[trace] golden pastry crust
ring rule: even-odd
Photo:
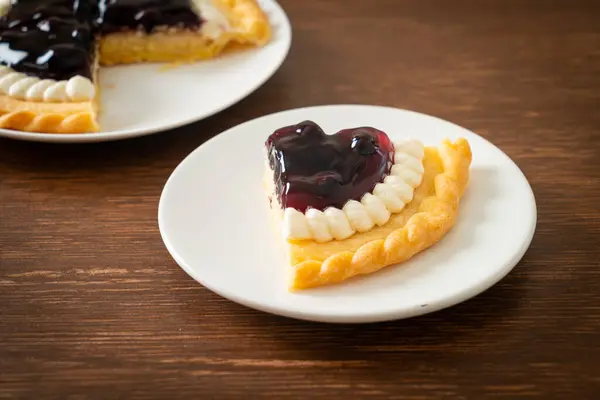
[[[212,0],[214,5],[227,15],[236,33],[231,34],[227,41],[237,41],[243,43],[249,43],[260,46],[264,45],[271,39],[272,33],[271,27],[268,18],[255,0]]]
[[[0,128],[31,132],[56,133],[86,133],[95,132],[99,130],[96,120],[96,103],[90,101],[82,102],[70,102],[60,103],[19,100],[7,95],[0,95]]]
[[[459,208],[459,202],[469,180],[469,172],[472,156],[469,143],[461,137],[453,143],[445,139],[438,148],[426,146],[424,161],[425,173],[421,185],[417,188],[413,199],[402,212],[392,215],[388,223],[364,233],[357,234],[345,240],[319,243],[312,240],[296,241],[288,241],[286,245],[291,264],[290,283],[290,290],[303,289],[341,282],[355,276],[373,273],[387,266],[405,261],[438,242],[454,226]],[[282,212],[277,210],[280,220]]]
[[[189,62],[212,59],[220,55],[228,45],[234,43],[261,46],[267,43],[271,37],[271,28],[268,19],[262,10],[254,0],[212,0],[213,4],[227,17],[232,28],[232,32],[224,32],[216,38],[212,38],[201,35],[196,31],[167,29],[147,35],[136,32],[121,32],[109,34],[101,38],[99,47],[100,57],[100,63],[107,66],[145,62]]]

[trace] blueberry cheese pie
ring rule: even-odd
[[[462,138],[452,141],[446,139],[437,146],[427,146],[415,139],[392,141],[383,131],[370,127],[360,127],[344,130],[328,136],[315,122],[305,121],[298,124],[281,128],[272,133],[266,141],[266,164],[264,182],[278,234],[282,237],[290,263],[290,290],[303,289],[341,282],[358,275],[370,274],[387,266],[405,261],[438,242],[454,226],[458,213],[460,199],[467,185],[472,156],[468,142]]]
[[[0,128],[37,132],[60,133],[82,133],[98,131],[99,96],[97,73],[99,66],[151,62],[187,62],[216,58],[230,42],[260,47],[270,41],[271,29],[268,20],[255,0],[0,0]]]

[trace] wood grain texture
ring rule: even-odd
[[[62,399],[243,398],[497,399],[599,399],[600,389],[600,2],[592,0],[421,0],[339,0],[315,1],[281,0],[294,25],[294,42],[288,59],[277,74],[248,99],[202,122],[155,136],[114,143],[86,145],[52,145],[0,140],[0,398]],[[539,222],[531,248],[512,274],[484,294],[451,309],[409,320],[361,326],[335,326],[296,321],[249,310],[218,297],[194,282],[170,258],[157,231],[157,202],[163,185],[175,166],[191,151],[215,134],[251,118],[289,108],[326,103],[371,103],[407,108],[448,119],[473,130],[495,143],[517,162],[532,184],[538,202]]]

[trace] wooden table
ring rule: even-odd
[[[171,132],[128,141],[86,145],[52,145],[0,140],[0,398],[123,398],[191,398],[438,399],[531,398],[580,400],[600,397],[600,1],[495,0],[376,0],[340,0],[314,1],[282,0],[295,28],[291,54],[279,72],[251,97],[211,118]],[[461,305],[423,317],[396,322],[358,326],[330,325],[302,322],[261,313],[233,304],[204,289],[184,273],[168,255],[157,230],[157,200],[170,172],[186,155],[210,137],[248,119],[284,109],[326,103],[370,103],[402,107],[438,116],[476,131],[499,146],[518,163],[532,184],[538,202],[539,222],[532,246],[514,271],[491,290]]]

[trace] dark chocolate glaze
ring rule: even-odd
[[[281,128],[270,135],[266,142],[270,166],[274,172],[274,182],[279,203],[282,208],[292,207],[303,213],[308,207],[323,210],[330,206],[341,208],[349,199],[359,200],[365,193],[373,190],[374,186],[388,174],[393,163],[394,152],[392,143],[384,132],[371,127],[363,127],[343,130],[334,135],[326,135],[318,125],[311,121],[305,121],[298,124]]]
[[[0,64],[8,66],[17,71],[42,78],[61,80],[79,75],[92,79],[96,43],[95,36],[99,33],[103,34],[120,31],[141,29],[151,33],[156,27],[161,26],[196,29],[201,26],[201,20],[192,7],[191,0],[13,0],[8,13],[0,18]]]

